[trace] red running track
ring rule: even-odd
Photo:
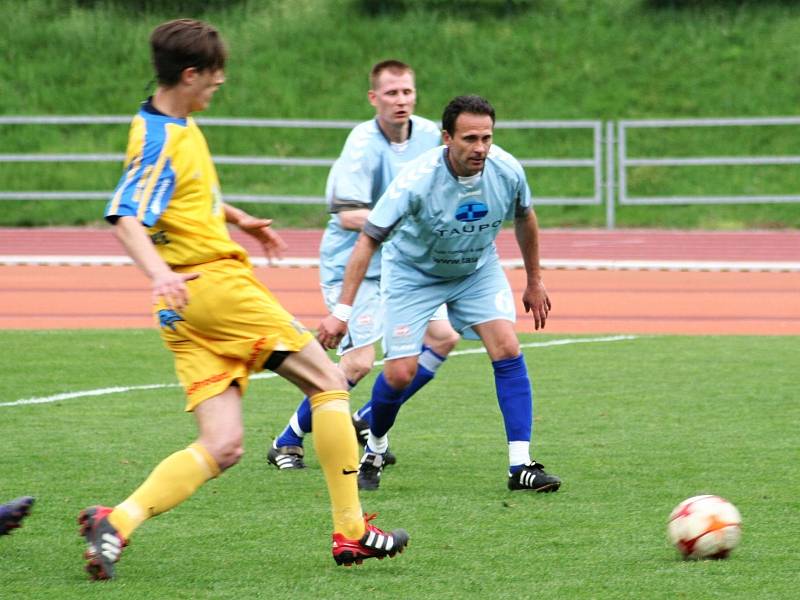
[[[800,335],[800,272],[703,272],[555,270],[545,272],[545,281],[554,304],[546,333],[637,333]],[[153,327],[149,312],[150,297],[147,280],[134,266],[0,266],[0,329],[108,328]],[[323,315],[324,308],[318,288],[317,268],[258,268],[257,273],[285,305],[309,327],[315,328]],[[507,272],[518,299],[524,283],[524,271],[517,269]],[[518,332],[533,332],[532,318],[523,315],[519,305]]]
[[[544,279],[555,305],[546,329],[548,333],[640,333],[799,335],[800,331],[800,272],[608,271],[546,270]],[[133,266],[0,266],[0,328],[21,329],[150,327],[148,282]],[[778,261],[800,262],[800,232],[695,232],[634,230],[612,231],[543,230],[541,242],[543,259]],[[0,255],[124,255],[108,229],[52,229],[0,229]],[[313,329],[324,313],[316,268],[272,268],[257,268],[258,275],[296,316]],[[290,247],[287,256],[312,258],[317,256],[320,231],[288,230],[281,232]],[[504,231],[497,242],[501,258],[518,257],[512,233]],[[509,270],[509,277],[518,300],[524,285],[523,270]],[[518,331],[533,331],[533,322],[519,307]],[[258,249],[246,239],[243,244],[257,256]]]
[[[754,261],[800,262],[800,231],[760,231],[726,232],[643,230],[570,230],[546,229],[541,232],[542,259],[555,259]],[[121,256],[125,253],[112,235],[110,229],[58,228],[0,228],[0,255],[100,255]],[[289,247],[287,256],[305,258],[317,258],[321,230],[280,230]],[[520,257],[512,231],[504,230],[499,237],[497,243],[501,258],[507,259]],[[246,235],[234,230],[233,237],[255,256],[260,253],[257,247]]]

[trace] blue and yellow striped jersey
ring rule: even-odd
[[[105,218],[111,222],[122,216],[134,216],[146,227],[161,257],[171,266],[187,266],[201,264],[224,258],[235,258],[249,264],[245,250],[231,239],[226,225],[218,177],[204,136],[192,118],[173,118],[157,111],[148,101],[144,103],[131,124],[123,174],[105,211]]]

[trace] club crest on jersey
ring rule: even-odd
[[[465,222],[472,222],[477,221],[485,217],[488,213],[488,208],[483,202],[472,200],[460,204],[456,210],[455,217],[458,221]]]
[[[176,330],[175,323],[179,321],[185,320],[176,312],[173,310],[163,309],[158,311],[159,324],[161,328],[169,328],[174,331]]]

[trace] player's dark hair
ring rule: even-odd
[[[192,19],[179,19],[162,23],[152,33],[150,39],[153,65],[159,84],[170,87],[177,84],[184,69],[193,67],[200,71],[209,70],[213,71],[224,68],[227,56],[227,49],[218,31],[207,23]]]
[[[376,89],[380,76],[385,70],[397,75],[401,75],[405,73],[409,73],[414,77],[414,71],[409,65],[398,60],[393,59],[389,59],[377,63],[371,68],[369,81],[370,83],[370,89]]]
[[[449,135],[453,136],[455,132],[455,124],[458,116],[463,113],[467,113],[479,115],[487,115],[491,117],[493,126],[495,122],[495,111],[491,104],[485,99],[476,95],[464,95],[456,97],[445,107],[442,118],[442,127]]]

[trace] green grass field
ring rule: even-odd
[[[406,554],[352,569],[336,568],[330,556],[328,501],[320,469],[311,449],[307,471],[283,474],[265,465],[266,444],[284,424],[300,397],[277,377],[254,380],[246,399],[247,453],[239,466],[207,485],[182,506],[142,526],[124,553],[115,583],[91,584],[81,572],[82,543],[76,533],[75,514],[87,504],[120,502],[163,457],[193,440],[193,419],[182,412],[182,393],[175,386],[73,397],[40,404],[12,404],[18,400],[112,387],[174,383],[170,358],[154,331],[1,331],[5,365],[0,373],[0,500],[29,493],[38,497],[34,512],[20,531],[0,539],[1,598],[532,598],[789,598],[795,594],[796,539],[800,526],[800,480],[796,466],[800,412],[796,392],[800,347],[793,337],[701,337],[655,336],[525,348],[536,391],[535,457],[565,480],[559,493],[539,496],[507,492],[505,440],[487,356],[474,352],[451,357],[435,381],[405,406],[391,438],[399,463],[386,471],[380,491],[362,495],[365,510],[380,513],[379,526],[408,528],[413,540]],[[736,503],[745,520],[742,544],[727,561],[683,562],[665,540],[665,522],[671,508],[685,497],[704,492],[718,493]],[[577,338],[531,335],[522,337],[526,344]],[[372,377],[354,391],[354,404],[365,401]]]
[[[466,0],[455,10],[442,0],[295,0],[245,1],[5,0],[9,7],[0,23],[0,37],[6,41],[0,57],[0,115],[131,115],[145,96],[150,74],[147,40],[151,29],[164,20],[181,16],[202,17],[218,26],[231,45],[227,79],[205,116],[366,120],[374,114],[365,97],[369,67],[379,60],[394,56],[412,64],[417,72],[418,114],[437,120],[449,98],[462,93],[481,93],[495,104],[499,120],[598,119],[791,116],[798,113],[797,71],[800,52],[800,3],[778,0]],[[632,194],[790,194],[796,191],[797,165],[753,167],[634,167],[629,173]],[[795,126],[634,132],[629,143],[635,156],[798,155]],[[618,226],[724,229],[800,227],[797,204],[660,207],[644,206],[621,207],[616,218]],[[210,128],[205,128],[213,155],[336,157],[346,131]],[[0,126],[2,153],[124,152],[126,126]],[[0,163],[0,191],[110,191],[116,183],[121,166],[113,163]],[[322,196],[327,168],[223,166],[220,170],[223,192]],[[103,202],[3,201],[0,226],[79,225],[99,222]],[[587,158],[591,153],[591,137],[541,130],[525,135],[499,129],[495,141],[521,158]],[[535,196],[592,196],[591,169],[527,169]],[[546,227],[603,226],[605,207],[541,207],[541,222]],[[279,227],[317,227],[325,222],[322,206],[256,205],[247,209],[274,217]]]

